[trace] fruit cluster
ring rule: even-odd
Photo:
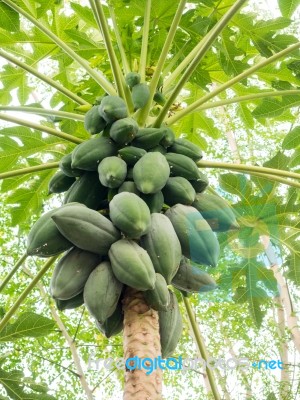
[[[118,333],[122,328],[123,318],[121,300],[126,285],[143,292],[148,305],[159,312],[160,330],[163,357],[167,357],[173,352],[181,335],[182,323],[176,297],[167,285],[172,285],[183,292],[200,292],[214,289],[216,284],[209,274],[199,268],[197,264],[216,266],[219,254],[219,244],[214,231],[223,231],[237,227],[235,216],[226,202],[218,196],[204,192],[208,185],[207,179],[195,163],[202,158],[201,149],[186,139],[176,139],[173,131],[166,126],[140,128],[135,120],[128,116],[126,105],[119,96],[105,96],[99,105],[92,107],[85,115],[85,129],[94,136],[76,147],[60,160],[60,169],[52,178],[49,185],[49,193],[65,193],[63,205],[44,214],[33,226],[28,237],[27,254],[43,257],[48,257],[65,252],[56,265],[51,280],[50,292],[60,310],[74,308],[84,303],[88,311],[95,319],[97,327],[108,337]],[[139,82],[131,75],[132,81],[127,80],[130,87],[142,90]]]

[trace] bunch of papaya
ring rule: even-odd
[[[122,329],[123,317],[122,300],[126,286],[142,291],[147,304],[159,313],[160,332],[163,356],[172,355],[183,331],[179,305],[174,290],[186,293],[213,291],[217,286],[213,278],[199,266],[217,266],[220,248],[216,232],[239,228],[234,213],[226,201],[209,191],[207,178],[196,164],[203,156],[200,148],[185,138],[177,137],[170,127],[139,126],[133,115],[129,115],[126,104],[121,97],[107,95],[86,113],[84,127],[93,136],[74,148],[72,152],[61,159],[59,170],[52,178],[49,184],[49,194],[64,193],[63,205],[44,214],[32,227],[28,237],[27,254],[41,257],[47,257],[62,254],[53,272],[50,287],[50,292],[59,310],[73,309],[84,304],[99,330],[108,337],[119,333]],[[146,84],[140,82],[140,75],[132,72],[126,76],[126,82],[131,91],[135,110],[142,107],[148,102],[149,90]]]

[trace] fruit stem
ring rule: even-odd
[[[0,111],[13,111],[22,112],[33,113],[39,115],[56,116],[69,119],[81,121],[84,121],[84,115],[62,111],[47,109],[37,107],[17,106],[0,106]]]
[[[20,306],[32,290],[33,290],[36,285],[48,270],[51,266],[58,256],[54,256],[54,257],[49,258],[35,277],[31,282],[24,290],[20,295],[13,305],[10,308],[3,318],[0,322],[0,332],[5,328],[11,318],[18,310]]]
[[[27,254],[25,253],[17,262],[12,269],[6,276],[0,285],[0,294],[6,286],[10,280],[22,265],[26,259],[27,258]]]
[[[62,40],[33,16],[27,12],[17,5],[14,1],[10,0],[3,0],[3,4],[4,3],[13,9],[18,13],[22,15],[47,36],[53,42],[63,50],[71,59],[76,61],[107,93],[115,96],[116,92],[113,86],[107,79],[104,75],[94,70],[90,67],[89,62],[84,59],[80,56],[74,51]]]
[[[141,77],[141,82],[145,82],[145,75],[147,60],[148,45],[149,31],[150,26],[151,10],[151,0],[146,0],[145,11],[144,15],[143,30],[142,42],[140,58],[139,71],[139,73]]]
[[[24,126],[41,131],[68,141],[78,144],[84,141],[83,140],[83,139],[78,138],[68,134],[67,133],[56,130],[47,126],[21,119],[12,116],[7,114],[1,113],[0,114],[0,119],[20,125]]]
[[[51,163],[41,164],[36,166],[19,169],[14,170],[6,172],[0,174],[0,180],[3,179],[26,174],[35,172],[42,171],[49,169],[58,168],[59,166],[59,162],[55,162]]]
[[[210,368],[208,367],[207,362],[209,357],[208,356],[206,348],[200,332],[199,326],[196,322],[194,313],[187,297],[183,296],[182,295],[184,304],[186,309],[189,322],[195,337],[196,343],[200,354],[202,359],[206,362],[206,372],[210,385],[213,395],[215,400],[221,400],[221,399],[215,380],[215,378]]]

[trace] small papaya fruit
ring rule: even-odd
[[[126,177],[127,173],[127,165],[125,161],[120,158],[115,156],[110,156],[112,157],[107,157],[101,161],[98,167],[98,172],[100,181],[102,185],[111,188],[118,188],[124,181]]]
[[[132,99],[135,111],[139,109],[144,107],[147,103],[149,99],[150,95],[150,91],[149,86],[145,83],[141,83],[134,85],[132,88]]]
[[[138,125],[136,121],[132,118],[128,117],[128,118],[119,119],[112,124],[109,133],[110,137],[117,143],[122,145],[126,145],[131,142],[135,137],[138,131]]]
[[[125,79],[126,84],[131,88],[135,87],[134,86],[139,84],[141,80],[141,77],[139,73],[135,72],[130,72],[126,74]]]
[[[99,106],[98,107],[98,111],[101,117],[109,124],[119,119],[125,118],[128,116],[126,104],[122,98],[118,96],[114,96],[108,95],[103,98]]]
[[[70,177],[64,174],[63,171],[57,171],[50,180],[48,187],[48,194],[58,193],[62,193],[68,190],[72,184],[76,181],[76,177]]]
[[[92,135],[99,133],[104,129],[107,123],[106,122],[100,115],[98,110],[98,106],[94,106],[85,114],[84,121],[84,127],[88,133],[89,132]]]

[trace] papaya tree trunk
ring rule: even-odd
[[[158,312],[150,308],[144,300],[143,293],[131,288],[127,288],[123,301],[124,319],[124,340],[123,344],[124,348],[124,359],[136,357],[140,359],[150,358],[146,368],[150,367],[150,362],[161,355],[161,351],[158,316]],[[126,367],[125,376],[124,395],[123,400],[161,400],[162,382],[162,370],[159,368],[148,374],[146,369],[130,369]],[[130,363],[131,367],[134,364]]]

